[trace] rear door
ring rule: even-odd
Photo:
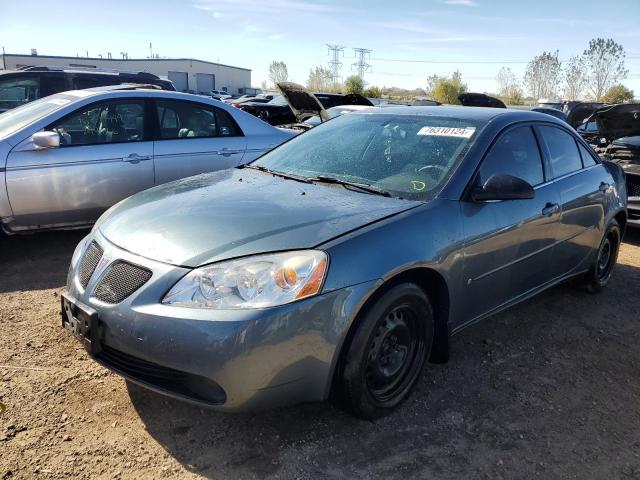
[[[157,121],[156,141],[154,146],[155,184],[161,184],[173,180],[203,173],[234,167],[241,163],[246,147],[246,141],[241,130],[229,113],[222,109],[206,104],[196,102],[179,100],[155,100]]]
[[[154,185],[153,162],[153,141],[149,140],[145,126],[145,101],[140,98],[114,101],[103,101],[86,106],[48,126],[44,130],[57,132],[62,140],[59,148],[35,149],[28,138],[11,151],[8,158],[6,174],[7,191],[17,226],[35,227],[91,224],[103,211],[124,198]]]
[[[558,243],[555,247],[551,264],[556,276],[562,276],[586,267],[594,248],[600,243],[605,213],[605,193],[612,188],[610,177],[606,170],[571,134],[560,127],[547,125],[537,127],[554,181],[559,191],[562,211],[558,231]]]
[[[469,199],[462,202],[465,236],[468,242],[464,251],[464,263],[466,290],[466,317],[471,320],[502,306],[548,282],[552,277],[549,267],[552,248],[556,239],[559,217],[559,196],[553,183],[548,182],[537,140],[532,127],[527,125],[512,128],[501,134],[482,161],[473,184],[481,185],[494,174],[507,174],[523,179],[534,187],[535,195],[534,199],[475,202]]]

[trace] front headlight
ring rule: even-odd
[[[327,254],[317,250],[303,250],[282,253],[252,256],[240,259],[222,262],[195,269],[178,281],[161,302],[166,305],[197,308],[226,309],[236,309],[259,308],[281,305],[318,294],[323,284],[327,269]]]

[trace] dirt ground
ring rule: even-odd
[[[0,408],[0,478],[196,478],[233,479],[256,478],[310,479],[333,478],[447,478],[640,479],[640,231],[628,234],[610,285],[604,294],[591,295],[565,285],[474,326],[452,338],[451,361],[446,365],[429,365],[412,397],[395,414],[374,423],[356,420],[328,404],[312,404],[260,414],[220,414],[170,400],[131,385],[92,362],[76,342],[59,327],[59,294],[63,288],[72,250],[84,232],[51,233],[0,239],[0,401],[7,409]]]

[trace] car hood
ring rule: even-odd
[[[478,107],[505,108],[507,108],[505,104],[499,99],[480,93],[465,93],[459,95],[458,99],[463,106]]]
[[[600,108],[595,113],[595,117],[600,135],[610,141],[623,137],[640,136],[640,104],[620,104]]]
[[[267,252],[315,247],[331,239],[379,220],[417,206],[420,202],[389,198],[348,190],[339,185],[316,185],[285,179],[251,169],[244,168],[227,170],[186,178],[141,192],[117,204],[98,221],[98,227],[102,235],[119,247],[147,258],[175,265],[194,267],[225,259]]]
[[[610,144],[607,149],[607,155],[609,159],[618,164],[624,169],[625,173],[631,173],[640,174],[640,136],[634,137],[625,137],[617,139]]]
[[[567,116],[566,122],[575,129],[576,129],[588,119],[600,107],[594,105],[591,103],[578,103],[571,109]]]
[[[640,152],[640,136],[635,136],[631,137],[624,137],[617,139],[611,143],[613,144],[611,145],[624,147],[630,150],[636,151]]]
[[[309,92],[302,86],[298,84],[290,82],[279,82],[276,86],[286,100],[295,116],[298,122],[302,123],[308,118],[315,115],[319,116],[324,121],[328,120],[329,116],[323,106],[314,95]]]

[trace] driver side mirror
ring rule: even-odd
[[[482,187],[478,187],[473,190],[471,196],[472,200],[478,202],[486,201],[507,200],[532,199],[536,195],[533,187],[527,182],[517,177],[503,174],[497,174],[491,176]]]
[[[60,145],[60,136],[58,133],[49,131],[44,131],[42,132],[37,132],[32,135],[31,140],[36,147],[41,148],[47,149],[52,148],[58,148]]]

